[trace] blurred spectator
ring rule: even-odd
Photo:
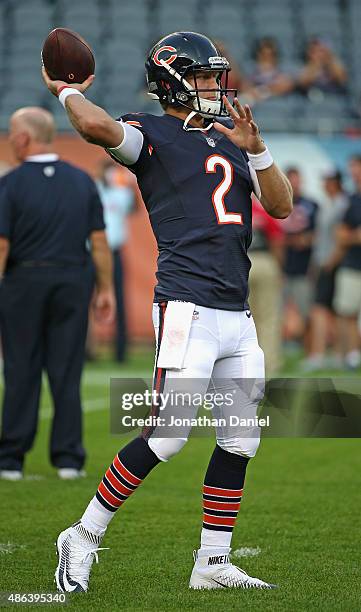
[[[281,366],[281,324],[282,312],[280,296],[281,292],[281,266],[283,246],[283,232],[280,222],[269,215],[258,201],[254,199],[252,210],[252,230],[253,236],[249,254],[252,264],[249,283],[250,289],[249,303],[256,326],[259,344],[265,353],[266,367],[266,373],[268,377],[278,372]]]
[[[255,53],[255,64],[253,72],[248,78],[249,82],[249,86],[246,93],[251,96],[254,100],[260,100],[275,96],[280,96],[290,93],[294,87],[294,82],[291,76],[284,74],[281,69],[279,63],[279,54],[277,45],[275,40],[271,38],[264,38],[257,42]]]
[[[293,189],[293,201],[294,207],[291,214],[282,224],[285,235],[285,255],[283,267],[285,278],[284,295],[286,303],[290,301],[297,309],[302,319],[304,329],[309,317],[312,295],[312,288],[309,270],[314,239],[318,205],[313,201],[305,197],[302,193],[302,180],[299,170],[294,166],[285,171]]]
[[[359,367],[361,362],[360,347],[361,301],[361,155],[353,157],[350,162],[350,171],[356,190],[349,200],[349,205],[338,228],[337,233],[338,245],[345,250],[345,254],[341,262],[340,267],[336,274],[336,280],[334,306],[339,318],[340,336],[343,341],[343,350],[346,368],[354,369]]]
[[[340,60],[335,54],[328,43],[319,38],[312,38],[307,45],[305,57],[305,65],[298,77],[298,85],[306,93],[312,90],[318,90],[324,93],[339,94],[345,93],[346,89],[347,73],[345,68]]]
[[[113,255],[113,263],[114,285],[117,306],[116,329],[116,359],[120,362],[124,362],[127,342],[127,331],[124,298],[124,271],[122,253],[122,248],[127,239],[127,227],[126,218],[135,209],[136,199],[133,180],[129,171],[114,163],[110,157],[101,161],[99,168],[99,177],[97,185],[104,211],[104,219],[108,243]]]
[[[341,173],[337,170],[333,169],[323,175],[323,184],[325,195],[323,203],[318,212],[316,228],[316,237],[312,260],[316,275],[315,297],[311,313],[310,353],[304,364],[304,369],[309,371],[340,366],[340,350],[338,339],[337,328],[332,304],[334,295],[335,275],[343,253],[336,244],[336,226],[340,221],[348,205],[348,198],[343,189]],[[326,359],[327,346],[330,340],[334,350],[334,354],[330,359]]]

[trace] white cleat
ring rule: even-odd
[[[0,479],[4,480],[13,481],[19,481],[23,479],[23,475],[21,471],[17,470],[0,470]]]
[[[85,471],[83,470],[78,470],[74,468],[59,468],[58,471],[58,477],[62,480],[74,480],[85,477],[86,475]]]
[[[249,576],[241,569],[231,563],[229,559],[229,554],[217,554],[211,551],[207,552],[194,551],[194,556],[195,562],[189,583],[189,587],[193,589],[207,589],[228,588],[251,589],[268,589],[277,588],[276,585],[268,583],[256,578]]]
[[[55,580],[58,590],[62,592],[86,592],[88,589],[88,585],[91,568],[95,558],[98,564],[98,551],[106,549],[98,548],[102,537],[92,534],[85,530],[79,522],[60,533],[56,542],[57,552],[59,559],[58,565],[55,574]]]

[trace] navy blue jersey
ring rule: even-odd
[[[361,194],[355,193],[350,198],[350,204],[344,215],[342,222],[348,226],[352,230],[354,230],[361,227]],[[361,270],[361,245],[351,245],[348,249],[346,254],[341,264],[342,266],[358,270]]]
[[[253,188],[246,152],[241,150],[213,128],[206,131],[185,131],[183,127],[184,121],[171,115],[155,116],[147,114],[133,114],[121,117],[142,131],[144,138],[143,147],[138,161],[128,168],[135,173],[157,242],[159,253],[155,301],[178,299],[209,307],[230,310],[243,310],[248,308],[248,281],[250,262],[246,253],[251,241],[251,195]]]
[[[61,264],[76,265],[85,263],[88,257],[86,241],[92,231],[104,229],[102,206],[95,183],[85,172],[65,162],[59,160],[50,162],[27,161],[3,177],[0,182],[0,235],[10,239],[10,249],[8,262],[10,266],[26,261],[39,261],[50,260]]]

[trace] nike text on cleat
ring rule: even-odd
[[[77,530],[77,523],[71,527],[60,533],[57,540],[56,545],[58,557],[58,565],[55,574],[55,580],[59,591],[64,592],[84,592],[88,590],[88,585],[91,568],[94,560],[98,563],[98,551],[106,549],[98,548],[101,538],[89,533],[89,539],[82,535],[87,532],[81,526],[82,534]]]
[[[247,575],[244,571],[231,563],[228,554],[220,554],[218,550],[217,554],[195,553],[195,562],[188,587],[195,589],[238,588],[247,589],[268,589],[277,588],[277,586]]]

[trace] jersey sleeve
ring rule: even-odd
[[[147,168],[150,157],[150,152],[149,141],[145,129],[141,122],[141,115],[135,115],[127,114],[116,120],[124,124],[125,132],[125,136],[123,141],[118,147],[112,148],[107,148],[106,151],[115,161],[126,167],[136,175],[141,173]]]
[[[4,178],[0,182],[0,236],[9,239],[11,238],[12,228],[12,211],[13,207],[9,191],[8,183]]]
[[[91,180],[90,189],[90,204],[89,227],[89,235],[94,231],[100,231],[105,229],[105,226],[103,214],[103,208],[102,204],[97,187],[93,180]]]
[[[247,153],[244,149],[239,149],[242,155],[248,166],[248,170],[250,178],[250,182],[252,191],[256,197],[260,202],[262,195],[258,179],[257,174],[250,162]],[[234,125],[233,122],[228,121],[225,127],[231,127]]]
[[[248,165],[251,178],[252,179],[253,191],[254,194],[258,200],[261,200],[262,195],[261,190],[258,179],[257,174],[250,162],[251,161],[248,161]]]

